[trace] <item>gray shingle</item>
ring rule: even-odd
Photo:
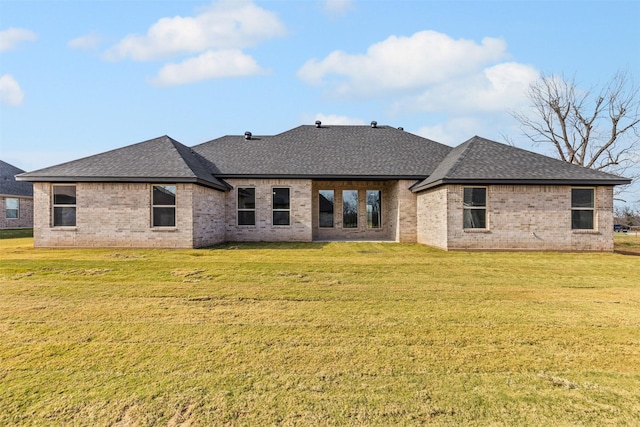
[[[27,182],[20,182],[16,181],[15,176],[25,172],[25,171],[1,160],[0,161],[0,195],[12,196],[31,197],[33,196],[33,187],[31,183]]]
[[[546,156],[479,137],[475,136],[452,150],[449,154],[428,178],[412,187],[412,191],[419,191],[449,183],[466,183],[491,184],[508,183],[531,184],[556,184],[577,185],[581,184],[600,185],[610,185],[629,184],[630,180],[615,175],[586,168]]]
[[[194,182],[207,186],[223,190],[229,188],[227,184],[214,177],[211,172],[212,166],[204,159],[185,146],[167,136],[157,138],[103,153],[59,165],[20,175],[17,179],[31,181],[43,181],[58,182],[62,181],[125,182]]]
[[[217,166],[216,177],[243,176],[355,177],[392,177],[423,178],[429,175],[449,152],[451,147],[387,126],[372,128],[368,126],[300,126],[289,131],[273,136],[253,136],[251,140],[245,140],[244,136],[228,136],[216,139],[194,147],[195,151]]]

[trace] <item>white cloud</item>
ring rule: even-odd
[[[426,138],[452,146],[456,146],[467,140],[475,135],[480,134],[485,125],[484,121],[476,118],[464,117],[457,117],[432,126],[425,126],[418,129],[415,133]]]
[[[10,28],[5,30],[0,31],[0,52],[7,51],[16,48],[19,43],[25,41],[32,41],[37,39],[37,34],[29,30],[20,28]]]
[[[456,78],[433,85],[421,91],[419,95],[406,97],[396,102],[393,108],[396,113],[403,111],[445,111],[456,113],[499,111],[524,106],[527,101],[526,91],[529,85],[539,77],[539,72],[533,67],[517,63],[509,62],[492,66],[478,72]]]
[[[159,72],[156,78],[151,81],[154,84],[160,86],[172,86],[225,77],[231,77],[261,74],[265,72],[251,56],[245,54],[238,50],[223,50],[221,51],[208,51],[196,57],[187,59],[180,63],[166,64]]]
[[[345,14],[351,9],[353,4],[353,0],[325,0],[325,4],[324,8],[326,13],[332,16],[340,16]]]
[[[344,95],[366,95],[379,94],[391,90],[411,90],[443,82],[455,77],[479,70],[486,64],[494,62],[506,57],[506,43],[500,39],[487,37],[479,44],[471,40],[455,40],[444,34],[433,31],[421,31],[409,37],[392,36],[381,42],[370,46],[365,54],[349,54],[342,51],[334,51],[321,61],[313,59],[304,64],[298,73],[299,78],[310,84],[323,84],[326,76],[333,75],[343,76],[342,82],[334,89],[336,93]]]
[[[18,106],[22,105],[24,98],[24,94],[18,82],[9,74],[5,74],[0,77],[0,103],[11,106]]]
[[[317,120],[321,121],[323,125],[364,125],[365,121],[361,119],[342,115],[328,114],[319,113],[314,116],[313,120],[309,120],[309,122],[313,123]]]
[[[68,42],[68,47],[75,49],[88,50],[92,49],[97,48],[102,40],[102,36],[95,32],[93,32],[86,35],[81,36],[73,39]]]
[[[195,16],[162,18],[150,27],[145,35],[130,34],[105,52],[105,58],[111,60],[129,58],[140,61],[171,57],[176,55],[202,52],[209,49],[238,49],[253,46],[266,39],[284,35],[285,27],[274,13],[259,7],[249,1],[223,0],[214,3]]]

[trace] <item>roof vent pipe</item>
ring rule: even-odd
[[[377,128],[377,121],[372,121],[371,123],[371,127],[373,128]]]
[[[404,128],[402,127],[398,127],[398,130],[403,131],[404,131]]]
[[[315,126],[316,128],[320,128],[322,123],[320,123],[322,122],[318,120],[316,121],[315,122]]]
[[[251,140],[252,138],[252,133],[248,131],[246,132],[245,132],[244,136],[245,140]]]

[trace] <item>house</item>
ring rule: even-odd
[[[0,160],[0,229],[8,229],[33,228],[33,186],[28,182],[20,182],[16,181],[15,176],[26,171]]]
[[[455,148],[388,126],[327,126],[317,122],[271,136],[245,135],[225,136],[190,148],[166,136],[18,176],[18,180],[34,182],[35,245],[41,247],[147,247],[180,248],[205,247],[223,242],[276,241],[297,242],[367,240],[422,243],[447,250],[527,250],[612,251],[613,247],[613,187],[630,183],[628,179],[574,165],[476,136]]]

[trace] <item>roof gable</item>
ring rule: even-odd
[[[412,187],[413,192],[419,191],[449,183],[487,184],[498,183],[590,185],[610,185],[629,184],[630,180],[611,174],[568,163],[560,160],[476,136],[452,150],[430,177]]]
[[[1,160],[0,161],[0,194],[3,195],[12,196],[33,197],[33,187],[31,183],[25,182],[17,182],[14,176],[25,172],[25,171]]]
[[[226,184],[213,176],[208,162],[195,153],[189,148],[167,136],[157,138],[81,159],[32,172],[21,174],[18,179],[28,181],[48,181],[52,182],[69,181],[83,182],[88,181],[110,182],[114,181],[123,182],[192,182],[223,190],[229,188]]]
[[[371,127],[367,126],[309,126],[303,125],[274,136],[252,136],[250,140],[242,136],[226,136],[195,146],[193,150],[217,166],[216,175],[221,177],[242,176],[275,176],[364,178],[369,177],[403,177],[420,179],[429,175],[449,152],[452,147],[388,126]]]

